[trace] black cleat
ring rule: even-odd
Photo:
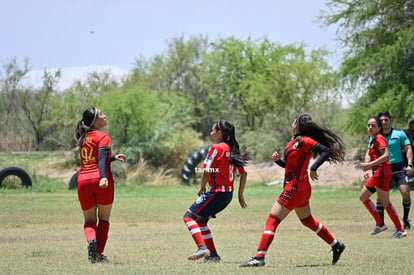
[[[404,229],[410,229],[411,227],[410,223],[408,219],[404,220],[403,221],[403,225]]]
[[[98,256],[96,251],[97,249],[97,242],[95,238],[91,238],[89,241],[88,246],[88,258],[92,263],[96,263],[98,260]]]
[[[108,263],[109,261],[106,256],[105,256],[102,254],[97,257],[97,262],[100,263]]]
[[[332,265],[335,265],[338,261],[341,255],[345,249],[346,247],[346,245],[342,243],[339,242],[332,247],[333,255]]]
[[[240,264],[239,267],[260,267],[265,266],[265,264],[264,257],[253,257],[248,261]]]

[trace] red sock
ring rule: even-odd
[[[266,222],[265,230],[262,235],[260,241],[257,251],[256,257],[264,257],[274,238],[275,232],[278,225],[280,224],[281,220],[275,216],[271,214],[270,214]]]
[[[324,225],[316,220],[310,215],[309,217],[301,221],[303,225],[309,228],[316,233],[322,239],[331,246],[335,245],[337,242],[330,232],[327,229]]]
[[[84,233],[86,237],[88,244],[91,238],[95,238],[96,240],[96,235],[97,227],[96,223],[92,221],[86,221],[84,224]]]
[[[404,230],[400,221],[396,210],[390,202],[386,208],[386,210],[388,214],[393,222],[397,230],[401,231],[405,231]]]
[[[209,228],[207,224],[198,222],[199,227],[200,229],[205,243],[210,252],[216,252],[216,249],[214,244],[213,237]]]
[[[383,224],[383,222],[379,214],[376,209],[376,207],[373,202],[369,199],[368,199],[363,202],[363,203],[370,213],[374,218],[377,226],[382,226]]]
[[[98,225],[97,232],[97,251],[98,255],[101,255],[103,252],[107,241],[109,229],[110,226],[108,221],[102,220],[100,220]]]
[[[203,239],[203,236],[199,227],[197,223],[194,219],[188,218],[183,218],[184,221],[192,236],[198,247],[202,245],[206,245],[206,244]]]

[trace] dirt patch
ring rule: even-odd
[[[335,164],[325,163],[318,169],[319,179],[318,181],[311,182],[312,185],[331,186],[349,186],[356,182],[364,181],[362,171],[357,168],[357,161],[346,161],[340,164]],[[272,162],[265,163],[247,165],[248,180],[267,183],[274,183],[283,181],[284,173],[284,169]]]

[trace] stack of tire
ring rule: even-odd
[[[205,159],[206,156],[210,149],[211,145],[207,145],[200,148],[194,151],[189,155],[184,164],[182,171],[182,175],[181,177],[184,183],[188,185],[190,184],[195,175],[195,169],[200,162]]]

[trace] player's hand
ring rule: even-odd
[[[200,196],[204,193],[206,192],[206,188],[205,187],[201,187],[199,191],[198,192],[198,196]]]
[[[99,183],[99,187],[104,189],[108,187],[109,183],[107,178],[101,178]]]
[[[407,166],[406,171],[407,176],[408,175],[412,175],[414,172],[414,168],[409,166]]]
[[[364,175],[363,175],[365,179],[369,179],[370,177],[369,171],[367,170],[368,171],[364,171]]]
[[[311,170],[310,173],[310,177],[313,181],[318,180],[319,176],[317,172],[318,171],[315,171]]]
[[[247,204],[243,195],[239,195],[238,197],[239,203],[242,208],[247,208]]]
[[[122,154],[118,154],[116,155],[115,156],[115,160],[121,161],[122,162],[126,162],[127,159],[126,155]]]
[[[275,162],[279,160],[280,158],[280,156],[276,150],[272,155],[272,160]]]
[[[370,168],[370,167],[369,163],[361,163],[359,166],[359,168],[365,172],[366,171]]]

